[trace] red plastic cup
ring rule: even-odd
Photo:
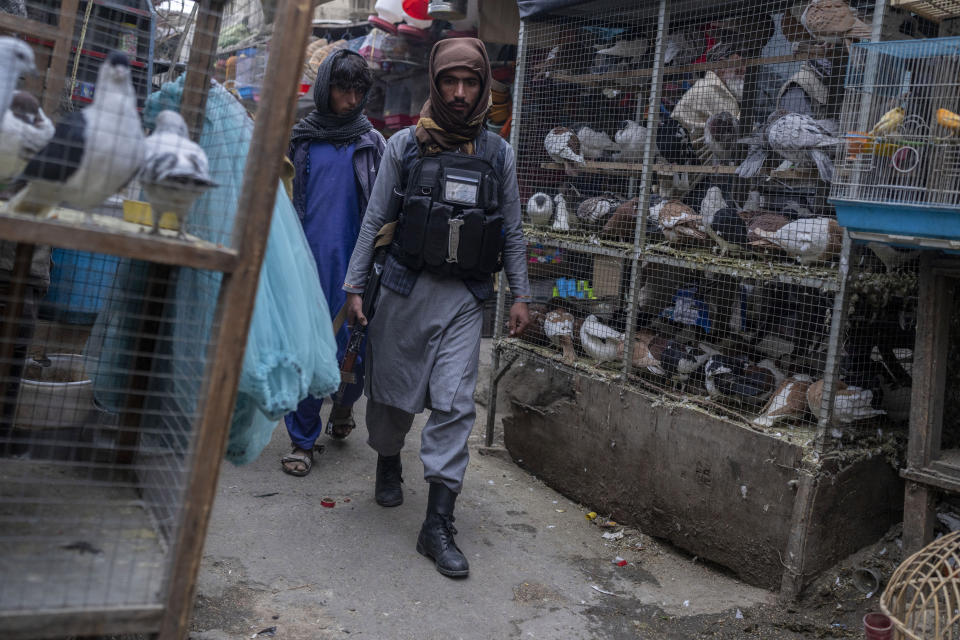
[[[891,640],[893,636],[893,624],[890,618],[886,615],[882,613],[869,613],[864,616],[863,621],[866,640]]]

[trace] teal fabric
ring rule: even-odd
[[[269,441],[278,420],[309,395],[324,397],[339,386],[339,369],[329,311],[317,274],[317,268],[293,206],[281,185],[278,192],[240,377],[226,456],[234,464],[244,464],[256,458]],[[197,415],[207,353],[222,273],[177,267],[166,286],[170,302],[163,305],[163,321],[151,329],[160,337],[154,347],[145,409],[148,425],[144,431],[159,442],[185,442],[190,434],[189,416]],[[211,85],[200,143],[208,155],[211,176],[218,185],[195,202],[187,223],[187,232],[229,247],[254,123],[239,102],[218,84]],[[96,360],[94,380],[97,403],[112,411],[122,411],[128,399],[129,373],[135,362],[136,337],[145,331],[137,312],[148,286],[149,262],[125,260],[119,270],[113,292],[96,323],[86,352]],[[178,108],[183,89],[183,76],[150,96],[144,110],[144,122],[149,128],[160,110]]]

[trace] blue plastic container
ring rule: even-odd
[[[64,323],[88,325],[93,324],[113,283],[120,259],[115,256],[55,248],[52,252],[51,285],[44,302],[53,319]]]
[[[903,236],[915,236],[955,240],[960,239],[960,211],[954,208],[941,208],[929,205],[884,204],[831,200],[835,208],[839,224],[854,232],[858,231]]]

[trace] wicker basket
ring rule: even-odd
[[[880,600],[882,611],[891,618],[896,630],[896,637],[914,640],[946,640],[960,637],[960,531],[939,538],[905,560],[897,569],[891,578]]]

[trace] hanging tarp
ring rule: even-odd
[[[521,19],[529,18],[541,14],[584,3],[584,0],[517,0]]]

